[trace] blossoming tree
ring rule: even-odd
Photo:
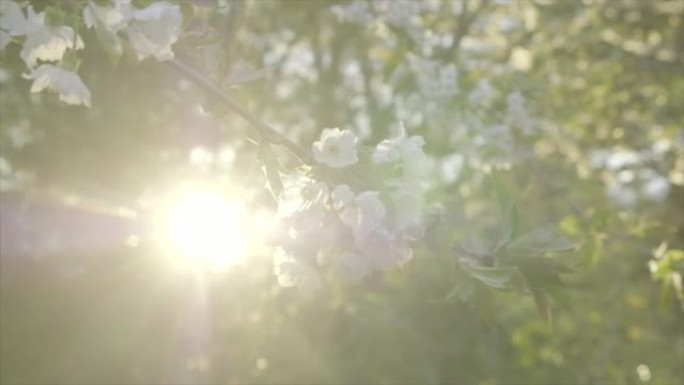
[[[91,149],[83,163],[98,161],[116,170],[96,152],[112,146],[131,157],[131,169],[146,169],[145,182],[126,182],[126,206],[135,206],[160,168],[169,159],[192,164],[190,174],[218,180],[232,174],[252,190],[251,206],[267,207],[273,223],[263,231],[274,278],[281,287],[296,287],[303,297],[331,295],[340,287],[368,289],[428,286],[424,301],[465,303],[486,308],[497,305],[492,293],[517,293],[516,301],[529,298],[549,328],[554,306],[573,307],[566,281],[578,271],[598,265],[617,227],[627,239],[643,230],[642,248],[661,245],[650,264],[652,273],[676,301],[682,301],[681,242],[643,223],[640,211],[682,199],[675,194],[684,183],[681,122],[672,112],[683,95],[668,92],[674,86],[654,75],[649,86],[624,84],[612,61],[593,56],[594,64],[581,57],[594,55],[590,45],[566,46],[553,20],[579,34],[591,34],[597,29],[613,54],[628,57],[622,65],[637,68],[653,64],[669,75],[684,61],[673,45],[682,22],[675,5],[646,7],[673,27],[630,39],[591,22],[596,13],[632,15],[633,6],[606,5],[584,6],[560,2],[464,1],[383,1],[313,2],[287,9],[286,2],[103,0],[42,2],[4,0],[0,2],[0,47],[4,68],[0,68],[3,91],[3,137],[19,150],[40,136],[30,122],[42,109],[78,111],[92,132],[75,131],[56,116],[54,124]],[[49,172],[22,173],[20,155],[15,163],[0,157],[0,180],[4,191],[40,189]],[[102,116],[109,110],[126,115],[113,127]],[[162,148],[152,161],[136,146]],[[623,107],[627,113],[598,119],[599,110],[616,111]],[[643,142],[629,127],[650,127]],[[655,100],[654,110],[641,111],[644,97]],[[565,50],[575,51],[570,72]],[[117,142],[109,133],[118,130],[124,139]]]

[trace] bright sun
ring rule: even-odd
[[[165,247],[172,253],[180,256],[182,262],[197,268],[217,270],[230,266],[244,256],[246,245],[246,230],[243,225],[245,213],[244,206],[218,189],[213,189],[206,186],[196,186],[190,185],[182,188],[168,197],[161,211],[159,220],[160,239]]]

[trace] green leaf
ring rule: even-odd
[[[562,289],[566,286],[565,282],[561,279],[561,274],[574,272],[564,264],[554,259],[545,257],[536,257],[528,256],[526,257],[519,257],[512,260],[524,277],[527,283],[532,287],[547,291],[557,288]]]
[[[507,202],[503,211],[503,219],[500,228],[501,238],[497,247],[498,248],[504,247],[512,241],[516,237],[518,233],[519,221],[519,216],[517,208],[515,204],[511,202]]]
[[[472,265],[473,264],[464,263],[462,265],[467,272],[474,278],[491,287],[504,290],[516,290],[523,291],[526,287],[526,282],[524,277],[516,267],[496,267],[492,268]]]
[[[444,298],[444,301],[450,301],[457,298],[462,302],[466,302],[473,296],[475,289],[472,279],[465,277],[455,285]]]
[[[556,286],[549,286],[544,289],[547,294],[565,310],[572,313],[574,307],[573,305],[570,291],[565,288],[560,287]]]
[[[529,232],[524,234],[509,244],[509,249],[511,249],[546,252],[560,252],[573,250],[575,247],[574,243],[566,237],[558,233],[551,227],[546,226],[537,228]]]
[[[509,243],[518,235],[519,219],[518,211],[511,194],[506,187],[504,176],[495,172],[488,176],[485,181],[484,188],[486,193],[491,195],[495,201],[498,212],[501,218],[498,228],[498,239],[495,251]]]

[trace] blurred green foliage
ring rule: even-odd
[[[535,135],[516,137],[516,161],[503,168],[483,168],[466,161],[455,180],[437,183],[430,200],[440,205],[412,262],[404,267],[355,286],[331,276],[321,292],[312,297],[277,287],[268,251],[250,256],[249,262],[208,278],[208,335],[203,362],[187,362],[185,332],[194,325],[187,297],[197,283],[192,275],[173,270],[144,240],[136,249],[119,243],[83,250],[65,248],[58,253],[35,252],[21,258],[3,254],[0,290],[0,383],[171,383],[175,381],[223,383],[575,383],[580,384],[631,383],[684,384],[684,334],[682,285],[684,237],[684,132],[683,1],[464,1],[460,14],[451,14],[452,2],[434,2],[436,10],[422,15],[425,30],[453,35],[453,42],[432,55],[443,63],[457,63],[460,86],[466,91],[480,79],[491,77],[495,88],[523,90],[545,130]],[[139,63],[125,48],[119,61],[110,60],[113,48],[97,44],[96,32],[80,30],[86,46],[79,72],[93,93],[93,109],[67,107],[48,94],[29,94],[17,45],[8,45],[0,60],[0,155],[11,167],[7,180],[22,171],[34,180],[18,191],[2,193],[4,209],[18,201],[25,210],[37,206],[36,196],[78,195],[111,207],[134,207],[144,194],[187,177],[226,178],[242,189],[245,202],[253,208],[274,208],[261,168],[264,157],[274,162],[268,170],[296,165],[296,160],[275,147],[266,153],[246,137],[255,135],[246,122],[164,64],[150,60]],[[183,2],[186,31],[174,48],[175,56],[233,92],[246,107],[306,148],[324,127],[355,127],[365,118],[364,145],[384,139],[398,114],[383,100],[381,84],[391,83],[403,64],[423,49],[399,26],[358,25],[340,20],[330,8],[345,2],[262,1],[224,2],[229,12],[209,12],[214,2]],[[469,137],[451,141],[467,107],[467,98],[458,96],[444,104],[444,116],[430,116],[410,126],[411,133],[425,136],[429,153],[439,162],[474,147]],[[670,184],[664,199],[637,198],[626,206],[605,191],[621,170],[638,174],[646,169],[666,176]],[[612,169],[594,165],[597,153],[638,152],[641,162]],[[217,154],[228,151],[232,160],[199,168],[188,163],[188,154],[198,146]],[[531,56],[531,63],[503,76],[496,68],[515,61],[514,55]],[[409,94],[417,87],[412,79],[394,83],[396,94]],[[83,274],[64,276],[59,269],[76,264],[87,268]],[[185,364],[197,375],[184,379],[171,374]],[[496,260],[489,266],[469,264],[468,258]],[[498,28],[509,19],[521,21],[517,29]],[[494,105],[482,119],[500,116],[502,108]],[[670,144],[663,156],[653,155],[658,143]],[[480,42],[492,48],[485,53],[473,48]],[[62,3],[35,1],[36,7]]]

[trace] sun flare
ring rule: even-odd
[[[235,263],[244,256],[247,236],[246,229],[243,225],[245,214],[243,205],[218,189],[212,189],[205,186],[193,186],[180,189],[169,196],[162,209],[159,227],[161,231],[160,238],[163,244],[172,254],[180,256],[181,262],[199,268],[205,268],[213,270],[219,270]]]

